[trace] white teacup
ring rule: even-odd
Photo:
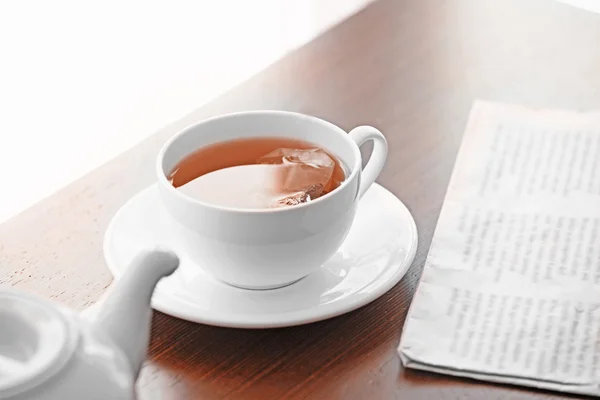
[[[158,184],[163,204],[170,215],[175,221],[176,233],[192,261],[208,271],[217,278],[231,285],[252,289],[265,289],[281,287],[299,280],[322,266],[341,246],[353,222],[358,201],[379,175],[387,156],[387,144],[385,138],[377,129],[367,126],[357,127],[348,134],[340,128],[321,119],[296,113],[277,111],[250,111],[211,118],[191,126],[172,137],[159,152],[157,163]],[[347,178],[337,189],[311,202],[289,207],[262,210],[229,208],[204,203],[186,195],[172,186],[166,177],[182,159],[200,148],[218,142],[241,138],[267,136],[288,137],[309,141],[336,156],[346,167]],[[369,140],[374,140],[373,153],[363,170],[359,146]]]

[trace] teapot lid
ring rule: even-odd
[[[0,291],[0,399],[4,399],[30,389],[42,383],[58,372],[66,364],[74,350],[76,335],[74,328],[69,322],[65,315],[49,303],[35,297],[13,291]]]

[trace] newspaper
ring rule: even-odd
[[[600,112],[585,113],[534,109],[495,103],[477,102],[472,110],[418,289],[411,306],[399,347],[400,356],[406,367],[489,381],[510,383],[581,394],[600,396]]]

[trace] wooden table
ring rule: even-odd
[[[472,102],[477,98],[521,103],[526,105],[577,108],[600,108],[600,16],[546,0],[381,0],[291,54],[216,101],[155,134],[136,147],[0,226],[0,282],[38,293],[79,309],[93,303],[112,281],[102,256],[102,235],[112,215],[130,196],[153,182],[153,161],[158,148],[166,138],[193,121],[229,111],[266,108],[294,110],[323,117],[347,129],[369,123],[381,129],[389,139],[390,155],[379,182],[400,197],[413,212],[421,235],[417,256],[407,276],[384,296],[362,309],[334,319],[300,327],[272,330],[237,330],[198,325],[155,312],[152,330],[151,356],[139,379],[140,399],[274,399],[293,398],[330,399],[526,399],[559,398],[559,395],[403,370],[396,351],[406,313],[417,284]]]

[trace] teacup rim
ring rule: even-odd
[[[217,211],[241,214],[262,214],[285,213],[296,212],[328,201],[338,194],[355,179],[361,168],[362,157],[356,143],[352,140],[347,132],[338,126],[322,118],[298,112],[279,110],[255,110],[243,111],[221,114],[201,120],[191,124],[180,130],[169,138],[162,146],[156,158],[156,168],[158,183],[167,187],[168,191],[183,200],[199,206]],[[175,188],[168,180],[162,166],[165,154],[175,141],[180,137],[196,127],[213,121],[235,117],[249,116],[250,115],[276,115],[297,118],[306,120],[310,120],[325,126],[341,135],[343,139],[349,146],[354,156],[354,164],[350,169],[350,174],[336,189],[312,201],[288,207],[256,209],[223,206],[202,201],[185,194]],[[356,195],[358,197],[358,189]]]

